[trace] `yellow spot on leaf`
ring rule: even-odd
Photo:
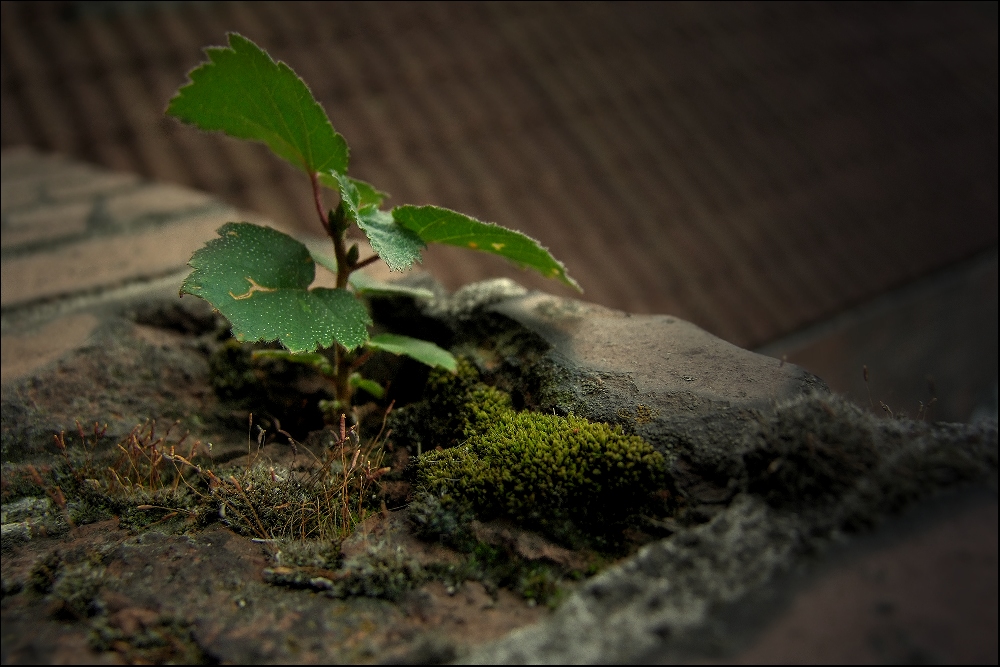
[[[469,242],[468,245],[469,247],[474,249],[477,248],[478,248],[478,244],[475,242]]]
[[[251,277],[247,276],[245,278],[251,285],[250,289],[243,294],[237,295],[230,291],[229,295],[236,300],[243,300],[251,297],[256,292],[273,292],[277,291],[276,288],[270,288],[258,285]]]
[[[492,247],[497,251],[498,251],[502,250],[505,245],[504,243],[491,243]]]

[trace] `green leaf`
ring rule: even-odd
[[[352,201],[354,207],[362,214],[372,209],[378,209],[389,195],[379,190],[367,182],[348,177],[346,179],[353,187],[355,194]],[[321,183],[327,187],[342,193],[342,181],[341,174],[334,170],[332,171],[322,172],[318,175]]]
[[[181,88],[169,103],[166,113],[203,130],[224,132],[230,136],[264,142],[279,156],[308,173],[346,172],[348,164],[348,148],[345,139],[335,131],[326,114],[304,82],[284,62],[277,62],[250,40],[236,33],[229,33],[229,47],[210,47],[205,50],[209,59],[190,72],[190,82]]]
[[[372,380],[365,378],[358,373],[352,373],[349,379],[351,386],[357,389],[361,389],[367,392],[375,398],[380,399],[384,397],[385,393],[385,389],[378,383]]]
[[[359,218],[358,225],[366,234],[374,250],[389,267],[393,271],[405,271],[421,259],[421,251],[426,245],[418,234],[397,224],[392,215],[384,211],[372,210]]]
[[[463,214],[436,206],[419,206],[406,205],[393,209],[392,216],[399,226],[415,233],[422,241],[446,244],[488,252],[502,256],[523,267],[533,268],[546,277],[555,278],[578,290],[579,286],[566,272],[564,265],[553,258],[551,254],[536,241],[523,234],[492,223],[485,223]]]
[[[408,296],[414,298],[429,299],[435,296],[433,291],[423,288],[411,287],[388,282],[384,282],[371,277],[361,271],[355,271],[350,274],[348,281],[356,293],[378,297]],[[337,274],[337,264],[329,240],[316,239],[304,241],[315,263],[326,268],[333,273]]]
[[[334,184],[340,196],[344,212],[349,221],[357,224],[360,222],[361,194],[354,180],[343,174],[335,172],[327,172],[327,175]]]
[[[377,192],[370,186],[341,174],[333,172],[328,174],[330,180],[335,183],[341,198],[344,213],[348,220],[358,225],[366,234],[373,249],[392,271],[405,271],[421,258],[421,251],[425,245],[415,233],[399,226],[387,212],[381,211],[370,203],[364,205],[365,197],[376,197],[371,191]],[[359,189],[358,183],[363,184]]]
[[[389,195],[387,193],[380,191],[373,186],[364,181],[351,178],[350,180],[357,190],[359,197],[359,211],[363,213],[370,209],[378,209]]]
[[[349,349],[356,348],[368,339],[367,327],[371,321],[363,305],[347,290],[319,288],[307,289],[314,279],[315,265],[307,247],[290,236],[269,228],[247,223],[228,223],[218,230],[220,237],[210,241],[193,255],[189,263],[194,270],[182,283],[181,292],[196,295],[208,301],[231,322],[234,336],[239,340],[256,341],[279,341],[291,352],[311,352],[320,347],[330,347],[335,341]]]
[[[371,338],[367,343],[367,347],[381,350],[395,354],[403,354],[432,367],[441,367],[452,372],[456,372],[457,364],[456,358],[446,350],[428,341],[395,334],[381,334]]]

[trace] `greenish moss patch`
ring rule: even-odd
[[[462,516],[471,511],[482,518],[508,518],[564,540],[576,530],[599,536],[621,528],[629,517],[647,505],[650,494],[666,485],[664,458],[639,436],[626,435],[620,428],[579,418],[514,411],[505,393],[478,382],[469,364],[461,364],[459,374],[453,378],[433,372],[429,380],[430,396],[424,410],[435,429],[426,430],[443,447],[421,455],[417,464],[417,522],[425,532],[437,529],[457,536]]]
[[[390,416],[389,426],[396,435],[397,444],[409,447],[410,451],[418,455],[439,448],[450,448],[458,444],[496,416],[512,407],[509,395],[481,382],[475,366],[467,359],[459,358],[455,374],[439,369],[431,370],[424,391],[425,400],[394,411]]]

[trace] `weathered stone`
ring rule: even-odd
[[[579,376],[580,382],[564,382],[566,391],[593,378],[599,385],[591,395],[576,397],[573,407],[583,408],[606,421],[621,419],[623,412],[639,426],[684,416],[713,414],[724,408],[756,409],[770,407],[775,403],[824,386],[821,380],[799,368],[738,348],[679,318],[663,315],[633,315],[578,301],[537,293],[520,298],[510,299],[492,307],[493,311],[506,315],[546,339],[553,347],[553,354],[568,371]],[[600,387],[602,378],[628,378],[628,382],[613,383],[629,389],[627,396],[620,396],[609,387]]]
[[[376,322],[391,329],[436,341],[472,358],[489,381],[512,393],[518,406],[621,424],[667,454],[679,515],[649,520],[662,538],[580,586],[552,618],[468,657],[460,651],[519,625],[548,617],[504,590],[492,599],[479,583],[424,585],[400,606],[381,601],[340,601],[263,584],[259,573],[268,561],[261,548],[220,528],[183,537],[150,533],[130,539],[112,525],[66,525],[67,513],[43,497],[3,505],[4,661],[107,657],[86,652],[86,629],[136,632],[156,626],[184,651],[169,658],[238,661],[352,661],[378,659],[534,662],[725,659],[745,643],[732,614],[755,617],[758,630],[773,616],[760,599],[845,533],[867,527],[939,490],[985,484],[996,516],[996,421],[965,425],[876,418],[825,392],[824,382],[794,366],[741,350],[680,319],[629,314],[526,290],[508,279],[475,284],[423,304],[406,299],[372,303]],[[200,195],[33,154],[3,152],[3,353],[2,450],[5,466],[40,464],[60,460],[51,435],[92,419],[111,423],[101,447],[112,447],[137,424],[158,417],[162,427],[180,419],[171,444],[189,428],[222,466],[247,454],[247,415],[224,414],[210,384],[208,355],[218,344],[215,316],[202,300],[175,298],[185,259],[232,213]],[[344,556],[385,545],[405,544],[410,553],[442,565],[445,547],[417,542],[401,512],[379,513],[344,545]],[[96,587],[94,627],[57,621],[26,590],[37,562],[51,570],[54,598],[77,604],[73,586]],[[570,551],[505,527],[479,525],[478,539],[510,549],[523,558],[579,568]],[[370,653],[356,648],[361,627],[377,629]],[[68,632],[81,643],[72,652],[50,653]],[[971,564],[992,575],[995,628],[995,537],[993,562]],[[424,626],[446,629],[447,642],[420,635]],[[96,553],[101,563],[92,581],[82,559]],[[935,655],[902,653],[889,656],[913,661]]]
[[[5,336],[0,354],[0,382],[5,383],[25,376],[60,357],[67,352],[81,346],[96,328],[99,320],[91,313],[77,313],[58,318],[32,330]]]
[[[423,306],[424,314],[445,322],[456,334],[460,351],[470,355],[495,382],[515,395],[515,402],[540,411],[580,415],[590,420],[618,424],[646,439],[667,457],[679,489],[695,504],[718,504],[731,499],[742,471],[740,434],[764,411],[781,401],[828,390],[821,379],[796,366],[736,347],[679,318],[663,315],[633,315],[576,300],[525,290],[509,280],[503,279],[469,285],[452,295],[436,299]]]
[[[747,615],[760,616],[769,589],[780,585],[779,578],[808,562],[812,555],[826,551],[844,532],[883,521],[890,512],[957,484],[990,482],[995,489],[997,465],[997,434],[995,424],[961,425],[932,425],[872,417],[835,397],[806,396],[791,400],[768,412],[773,422],[784,425],[778,440],[803,443],[808,452],[810,439],[799,428],[812,415],[848,432],[862,433],[878,460],[868,471],[855,473],[849,488],[817,502],[785,506],[758,493],[740,493],[707,523],[683,529],[668,538],[644,547],[634,556],[593,578],[559,608],[551,620],[516,632],[465,659],[476,664],[519,663],[581,663],[687,661],[697,657],[733,655],[760,621],[746,622]],[[741,444],[746,451],[760,445],[752,432]]]

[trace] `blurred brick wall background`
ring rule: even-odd
[[[825,321],[890,290],[997,251],[997,4],[893,4],[361,3],[4,2],[2,6],[2,146],[29,145],[163,181],[190,185],[309,233],[317,232],[304,177],[257,146],[200,133],[161,116],[167,102],[210,45],[224,44],[226,31],[239,31],[291,65],[308,83],[352,148],[352,173],[393,194],[390,204],[435,203],[518,229],[542,241],[582,284],[585,299],[636,313],[672,313],[746,348],[763,346]],[[450,288],[475,280],[505,274],[531,286],[571,296],[571,291],[492,258],[448,248],[431,248],[424,264]]]

